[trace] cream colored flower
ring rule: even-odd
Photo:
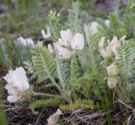
[[[105,47],[105,37],[102,37],[98,45],[99,47],[99,51],[102,57],[104,58],[108,58],[112,56],[112,51],[110,46]]]
[[[19,37],[16,42],[18,45],[29,46],[30,47],[34,47],[35,45],[34,44],[34,40],[33,42],[32,38],[27,38]]]
[[[79,33],[73,34],[71,30],[70,29],[66,29],[68,30],[62,31],[60,32],[61,38],[59,38],[57,42],[53,43],[53,45],[48,44],[50,45],[48,45],[48,49],[51,53],[55,53],[59,58],[64,59],[68,59],[72,56],[75,51],[76,50],[80,50],[84,48],[84,38],[83,34]]]
[[[84,47],[84,36],[80,33],[76,33],[73,38],[71,42],[71,48],[74,50],[82,50]]]
[[[12,103],[13,103],[20,100],[22,97],[23,94],[24,96],[25,91],[29,89],[30,87],[26,74],[25,69],[24,71],[23,67],[18,67],[20,68],[16,68],[16,70],[10,70],[6,76],[4,78],[7,82],[7,86],[6,84],[5,88],[8,92],[9,96],[7,98],[8,101]]]
[[[58,58],[60,58],[60,59],[69,59],[72,56],[72,51],[67,48],[64,47],[63,46],[59,45],[59,43],[57,42],[52,45],[54,46],[54,49],[53,48],[52,46],[49,47],[49,50],[50,52],[55,52],[56,55],[58,56]],[[54,49],[55,49],[55,50]]]
[[[111,89],[116,88],[117,85],[119,81],[118,80],[116,77],[108,77],[107,83],[109,88]]]
[[[105,42],[105,37],[102,37],[99,43],[99,51],[102,57],[105,58],[112,57],[114,53],[115,58],[116,57],[118,56],[118,50],[121,46],[121,43],[119,39],[118,41],[118,39],[115,35],[112,40],[110,40],[112,41],[107,43],[109,44],[105,47],[104,48],[105,44],[104,46]]]
[[[106,68],[107,70],[108,77],[109,76],[117,76],[119,73],[118,66],[114,63],[113,63]]]
[[[121,44],[117,37],[115,36],[114,36],[110,44],[112,52],[113,52],[116,57],[118,54],[118,50],[121,46]]]
[[[105,25],[108,27],[110,27],[111,23],[110,20],[105,20]]]
[[[63,39],[59,38],[58,41],[59,45],[66,47],[70,48],[68,47],[70,47],[70,42],[64,41]]]
[[[41,32],[42,37],[45,39],[47,39],[51,37],[51,34],[50,27],[45,28],[47,29],[47,32],[44,32],[46,31],[42,29]]]
[[[99,29],[100,26],[98,22],[94,21],[92,23],[91,21],[90,28],[90,33],[93,35],[97,33]]]
[[[59,42],[63,42],[63,45],[68,46],[70,45],[70,41],[71,42],[73,38],[73,34],[71,30],[69,29],[65,30],[62,30],[60,33],[61,39],[60,37]]]
[[[72,53],[73,52],[68,49],[63,47],[62,47],[58,45],[55,46],[56,52],[58,54],[59,58],[65,59],[69,59],[71,57]]]
[[[84,48],[84,38],[83,34],[79,33],[72,34],[74,33],[69,29],[68,29],[64,31],[62,31],[60,32],[61,38],[57,41],[60,43],[58,44],[67,48],[70,48],[74,50],[80,50]]]

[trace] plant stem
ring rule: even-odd
[[[61,69],[60,66],[60,62],[58,58],[56,58],[57,71],[60,82],[61,86],[63,89],[64,91],[65,86],[64,81],[62,77]]]
[[[61,98],[61,96],[57,95],[55,95],[47,93],[34,92],[31,93],[35,96],[40,96],[53,97],[57,97]]]
[[[56,82],[49,72],[47,67],[46,66],[45,64],[45,68],[43,69],[45,69],[48,76],[54,86],[57,86],[55,87],[59,90],[60,94],[62,90],[60,87]]]

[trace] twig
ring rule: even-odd
[[[21,109],[23,107],[13,107],[9,108],[8,107],[5,111],[4,109],[5,112],[17,109]]]
[[[84,110],[82,109],[78,109],[76,110],[73,112],[72,112],[71,116],[73,116],[73,115],[81,112],[82,111]]]
[[[90,120],[94,119],[98,117],[106,115],[103,113],[92,113],[92,114],[84,116],[84,118],[88,118]]]
[[[127,104],[123,101],[119,99],[118,98],[118,102],[125,106],[126,108],[131,110],[133,110],[131,111],[135,113],[135,109],[129,105]]]
[[[13,106],[2,104],[0,104],[0,107],[11,107]]]
[[[96,112],[94,113],[90,112],[86,112],[82,109],[77,109],[79,110],[76,110],[73,112],[72,113],[69,117],[64,120],[68,122],[68,123],[72,123],[72,124],[76,123],[80,124],[81,123],[89,124],[91,120],[92,121],[95,120],[97,118],[101,117],[101,118],[105,116],[106,114],[110,112],[111,111],[104,113],[106,112],[101,113],[103,112]]]
[[[127,125],[130,125],[130,120],[131,122],[132,115],[130,115],[127,120]]]
[[[35,125],[38,125],[38,123],[40,119],[42,114],[43,114],[43,109],[42,111],[39,115],[36,121]]]

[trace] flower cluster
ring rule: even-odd
[[[110,43],[108,40],[108,46],[106,47],[104,47],[105,43],[105,37],[102,37],[100,42],[99,43],[99,51],[101,55],[104,59],[106,59],[114,57],[114,58],[113,62],[106,67],[108,77],[107,82],[109,88],[111,89],[116,88],[117,84],[120,82],[119,79],[119,71],[118,67],[116,63],[116,59],[117,59],[119,54],[118,51],[120,49],[121,45],[121,41],[125,39],[125,36],[123,37],[119,40],[118,39],[115,35],[111,41]]]
[[[7,91],[9,95],[8,94],[7,100],[11,103],[13,103],[19,101],[26,98],[24,97],[27,96],[25,93],[28,89],[29,91],[30,86],[27,78],[26,73],[23,67],[18,67],[20,68],[16,68],[15,70],[10,70],[6,76],[4,77],[4,81],[5,79],[7,83],[5,87],[5,88]]]
[[[25,38],[21,36],[21,37],[18,38],[16,42],[16,44],[24,46],[28,46],[33,48],[35,45],[34,46],[34,41],[30,38]]]
[[[119,73],[118,66],[114,63],[113,63],[106,68],[108,76],[108,78],[107,83],[109,88],[111,89],[116,88],[117,84],[121,81],[119,81],[119,75],[118,77]]]
[[[105,37],[102,37],[100,42],[99,43],[99,51],[102,57],[105,58],[109,58],[113,56],[113,54],[116,58],[118,55],[118,50],[121,46],[121,43],[119,39],[118,41],[118,39],[115,35],[112,40],[110,41],[112,42],[107,41],[109,42],[107,47],[103,47],[105,46]]]
[[[55,53],[59,58],[65,59],[69,59],[71,57],[75,50],[81,50],[83,49],[85,44],[84,40],[84,36],[80,33],[73,33],[70,29],[66,29],[68,30],[62,31],[60,33],[61,38],[59,38],[57,42],[53,43],[53,45],[49,44],[48,47],[48,48],[51,53]]]

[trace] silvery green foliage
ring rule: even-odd
[[[31,46],[25,45],[27,46],[22,45],[20,41],[16,42],[18,41],[14,41],[10,39],[6,39],[2,38],[4,39],[0,39],[0,64],[3,64],[10,67],[14,67],[14,65],[21,65],[26,61],[30,61],[31,59],[31,52],[30,52],[32,48]]]
[[[134,15],[135,9],[135,5],[134,0],[129,0],[129,5],[124,12],[124,18],[125,16],[124,21],[125,23],[127,28],[128,28],[129,35],[132,37],[135,37],[135,28],[134,24],[135,24],[134,22],[135,18],[135,13]]]
[[[16,0],[14,3],[12,2],[14,4],[15,8],[17,11],[17,13],[30,15],[31,16],[37,16],[37,15],[39,11],[40,0],[32,0],[34,1],[28,0],[22,0],[24,1],[20,0]]]
[[[13,44],[12,40],[6,39],[2,38],[4,39],[0,39],[0,64],[5,65],[9,67],[12,67],[14,62],[14,58],[13,60],[14,56],[14,50],[13,52],[14,42]]]
[[[48,17],[47,21],[50,28],[50,33],[52,33],[52,37],[54,37],[54,39],[57,39],[59,35],[59,32],[62,26],[61,21],[60,14],[55,11],[53,11],[51,10],[48,15]]]
[[[66,84],[67,83],[69,82],[70,70],[70,61],[66,61],[62,60],[64,61],[61,60],[59,63],[60,63],[60,67],[62,78]]]
[[[67,27],[71,28],[72,31],[77,32],[82,30],[81,23],[82,25],[82,19],[80,17],[81,12],[82,13],[80,9],[80,4],[77,0],[76,2],[73,2],[72,5],[72,9],[69,10],[68,21],[66,23]]]
[[[73,89],[80,87],[79,79],[81,76],[82,75],[81,70],[81,64],[80,66],[79,62],[80,64],[78,56],[74,56],[71,60],[70,65],[70,84]]]
[[[119,55],[120,53],[119,58],[119,62],[122,69],[122,73],[125,74],[126,77],[124,77],[128,79],[126,80],[129,80],[134,77],[135,73],[135,44],[133,39],[125,41],[124,42],[122,48],[120,50]]]
[[[121,90],[120,90],[123,94],[122,96],[127,98],[127,102],[128,101],[130,100],[131,102],[130,98],[133,97],[134,99],[134,92],[135,88],[134,84],[135,76],[135,46],[134,39],[130,39],[132,40],[125,40],[123,43],[123,45],[119,52],[118,64],[119,64],[121,71],[122,85],[120,86]]]
[[[33,47],[32,54],[32,62],[35,75],[38,77],[38,81],[41,82],[44,80],[45,80],[51,75],[53,75],[56,70],[56,64],[54,59],[51,54],[46,47],[43,46],[42,43],[38,43],[34,49]]]
[[[8,56],[4,42],[4,40],[2,38],[0,41],[0,49],[1,53],[0,51],[0,57],[1,57],[0,61],[6,64],[8,61]]]

